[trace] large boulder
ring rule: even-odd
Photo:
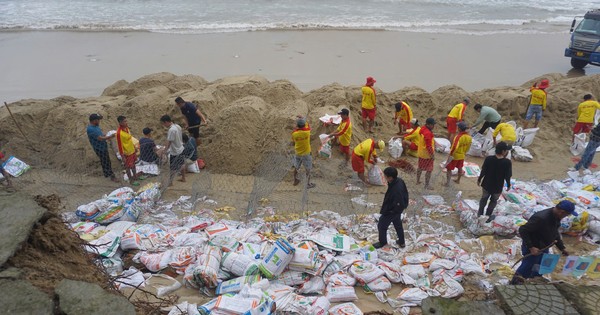
[[[124,296],[108,292],[102,289],[99,285],[75,280],[63,279],[56,288],[55,292],[58,297],[60,310],[68,315],[84,314],[89,315],[120,314],[126,315],[129,314],[135,315],[135,308]]]

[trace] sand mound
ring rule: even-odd
[[[68,229],[59,216],[60,206],[60,200],[54,195],[44,197],[40,196],[36,197],[37,202],[48,211],[40,221],[34,226],[27,241],[19,251],[7,262],[7,266],[13,266],[23,270],[23,274],[28,281],[48,294],[53,295],[55,286],[59,284],[62,279],[78,280],[98,284],[104,288],[108,288],[109,284],[108,278],[91,260],[89,255],[82,249],[85,242],[78,237],[76,233]]]
[[[100,126],[106,131],[117,128],[116,116],[127,115],[134,136],[141,137],[144,126],[154,128],[157,142],[165,141],[166,132],[159,122],[159,117],[164,114],[171,114],[179,124],[183,119],[173,101],[178,95],[197,104],[209,120],[209,124],[201,128],[203,143],[198,149],[212,171],[236,174],[251,174],[266,152],[286,149],[296,115],[306,115],[313,128],[313,151],[319,148],[318,133],[331,132],[317,121],[325,113],[333,114],[343,107],[350,109],[354,124],[353,145],[369,137],[360,126],[360,87],[331,84],[304,94],[290,82],[283,80],[271,82],[260,76],[236,76],[209,82],[198,76],[191,75],[179,76],[168,73],[158,73],[145,76],[130,83],[121,80],[106,88],[102,96],[80,99],[65,96],[49,100],[23,100],[9,105],[32,145],[21,136],[7,112],[0,110],[0,121],[3,131],[0,135],[0,142],[9,153],[27,158],[34,166],[55,168],[70,173],[98,175],[97,159],[88,142],[85,130],[89,113],[101,113],[105,118]],[[392,122],[393,104],[403,99],[412,105],[416,117],[422,121],[429,116],[442,121],[435,130],[442,134],[445,117],[452,106],[468,95],[474,104],[479,103],[497,108],[505,121],[523,119],[529,96],[528,86],[540,77],[517,87],[500,87],[469,93],[456,85],[444,86],[431,93],[417,87],[408,87],[389,93],[378,90],[378,114],[376,132],[380,137],[389,137],[397,131]],[[541,140],[532,147],[534,154],[538,151],[559,149],[562,155],[566,153],[577,105],[584,94],[591,93],[600,97],[600,76],[569,78],[559,74],[548,74],[551,84],[548,93],[549,106],[543,121],[544,132],[538,134]],[[469,108],[466,112],[466,120],[472,122],[477,118],[476,112]]]

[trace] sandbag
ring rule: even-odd
[[[328,286],[326,290],[326,294],[325,295],[331,303],[342,302],[347,302],[354,301],[358,299],[357,295],[356,295],[354,287],[350,286]]]
[[[265,277],[271,279],[276,276],[282,273],[284,268],[287,266],[292,259],[295,251],[294,247],[288,243],[285,239],[279,238],[273,245],[268,253],[260,263],[259,268]]]
[[[401,138],[391,138],[388,143],[388,151],[391,157],[395,159],[397,159],[401,157],[403,151],[402,140]]]
[[[115,233],[110,231],[99,238],[88,243],[93,246],[85,246],[86,251],[108,258],[112,257],[117,251],[119,248],[119,244],[121,239],[122,238]]]
[[[301,294],[322,294],[326,287],[323,277],[318,277],[313,277],[308,281],[302,284],[300,287],[298,292]]]
[[[538,133],[539,128],[531,128],[527,129],[524,129],[523,132],[523,136],[520,146],[524,148],[530,146],[533,142],[535,138],[537,131]]]
[[[362,261],[353,263],[348,272],[358,281],[363,284],[368,283],[384,275],[386,273],[375,265],[369,262]]]
[[[253,275],[259,272],[258,266],[259,264],[257,261],[248,256],[234,252],[226,252],[222,259],[221,266],[225,271],[230,272],[236,276],[246,276]]]
[[[434,138],[434,142],[435,150],[436,152],[445,153],[447,154],[450,153],[451,145],[451,141],[445,138]]]
[[[364,288],[368,291],[372,292],[387,291],[391,289],[391,282],[384,276],[382,276],[366,284],[365,284]]]
[[[219,283],[216,289],[215,294],[219,295],[227,293],[236,293],[242,290],[243,286],[246,284],[251,285],[256,282],[260,281],[260,275],[256,274],[251,276],[243,276]]]
[[[194,162],[195,163],[188,164],[186,167],[187,172],[192,173],[200,173],[200,169],[198,165],[198,163]]]
[[[368,174],[368,180],[370,184],[378,186],[382,186],[386,185],[387,182],[384,174],[380,167],[376,165],[374,165],[369,169]]]
[[[529,151],[529,150],[523,148],[518,146],[514,146],[511,153],[512,153],[512,157],[517,161],[526,162],[531,162],[533,159],[533,157]]]
[[[305,242],[301,242],[295,247],[295,251],[292,259],[288,265],[288,268],[291,270],[305,272],[312,275],[316,275],[323,271],[323,265],[322,261],[318,258],[318,252],[315,247],[311,246],[312,243]]]
[[[197,258],[197,263],[194,267],[193,272],[193,279],[196,285],[202,287],[215,288],[217,285],[217,275],[219,270],[220,264],[222,257],[222,253],[220,249],[213,246],[207,245],[205,248],[203,253]]]
[[[354,286],[356,283],[356,279],[350,275],[343,271],[338,271],[340,272],[335,273],[328,277],[326,281],[327,281],[328,285],[341,286]]]
[[[322,134],[318,136],[320,137],[321,145],[318,151],[319,156],[327,158],[330,158],[332,154],[332,148],[329,136],[326,134]]]
[[[329,314],[332,315],[363,315],[363,312],[353,303],[344,303],[335,306],[329,309]]]
[[[161,253],[152,253],[142,252],[139,258],[140,262],[149,270],[153,272],[157,272],[169,266],[171,259],[171,253],[173,253],[169,250]]]
[[[586,145],[586,134],[584,133],[579,133],[574,136],[573,142],[570,147],[570,151],[574,156],[578,156],[582,154],[585,149]]]

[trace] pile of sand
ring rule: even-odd
[[[199,148],[200,154],[213,172],[245,175],[253,172],[265,152],[287,150],[296,115],[307,115],[313,129],[313,152],[319,148],[318,134],[326,130],[317,120],[326,113],[333,114],[343,107],[349,107],[354,124],[353,146],[368,137],[360,125],[360,87],[331,84],[304,94],[288,81],[282,80],[271,82],[260,76],[246,76],[230,77],[211,82],[194,75],[177,76],[169,73],[158,73],[143,77],[131,83],[121,80],[106,88],[101,96],[79,99],[66,96],[47,100],[23,100],[8,105],[32,145],[22,137],[6,110],[0,110],[0,144],[9,154],[23,157],[36,166],[56,169],[69,173],[100,175],[97,159],[89,144],[85,131],[90,113],[101,113],[104,117],[101,126],[105,132],[117,127],[116,116],[127,115],[134,136],[141,137],[143,127],[155,128],[155,136],[159,142],[164,141],[166,132],[159,122],[161,115],[171,114],[179,124],[183,122],[182,116],[173,101],[178,96],[196,103],[209,120],[209,124],[201,128],[203,142]],[[394,102],[405,100],[412,106],[416,117],[423,121],[428,117],[435,117],[440,123],[435,131],[444,136],[445,117],[452,106],[468,95],[472,101],[497,108],[505,120],[522,120],[529,97],[528,87],[541,76],[516,87],[500,87],[469,93],[457,86],[444,86],[430,93],[418,87],[408,87],[389,93],[378,90],[378,112],[376,136],[387,140],[398,130],[392,123]],[[542,159],[565,159],[577,105],[587,92],[600,97],[600,76],[568,78],[560,74],[542,76],[551,80],[551,86],[548,90],[548,108],[543,121],[543,129],[532,149],[534,156],[544,152]],[[466,112],[466,120],[471,123],[477,118],[476,112],[469,108]]]

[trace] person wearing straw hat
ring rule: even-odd
[[[368,184],[368,180],[366,179],[364,174],[365,170],[365,163],[375,164],[377,157],[377,152],[375,148],[376,146],[382,153],[385,147],[385,143],[382,139],[377,142],[372,138],[370,138],[365,140],[356,146],[353,151],[352,156],[352,169],[356,172],[358,176],[364,183]]]
[[[527,223],[519,228],[519,234],[522,239],[522,243],[521,250],[524,257],[520,265],[512,279],[510,284],[522,284],[524,279],[539,277],[539,267],[544,253],[548,253],[550,247],[556,245],[564,256],[568,256],[569,254],[562,240],[559,230],[561,220],[569,215],[578,216],[575,210],[575,204],[568,200],[562,200],[554,207],[543,210],[536,213],[531,216]]]
[[[376,114],[376,93],[373,86],[377,81],[372,77],[367,77],[365,86],[361,88],[362,95],[361,108],[361,112],[363,128],[366,132],[373,133],[372,128],[375,120]]]
[[[530,88],[531,95],[529,104],[527,110],[524,124],[523,129],[528,129],[529,121],[535,116],[534,128],[537,128],[540,120],[541,120],[543,111],[545,111],[547,104],[547,92],[544,90],[549,87],[549,80],[543,78],[539,85],[535,84]]]

